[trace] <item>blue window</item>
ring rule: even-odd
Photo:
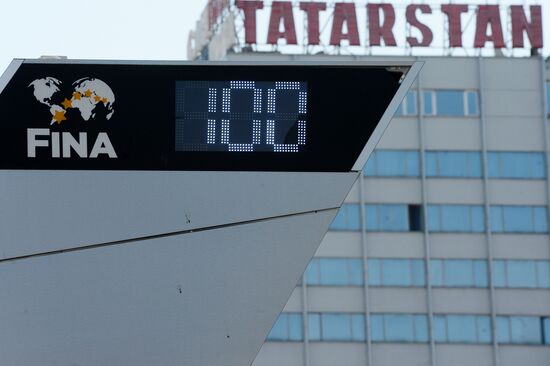
[[[506,343],[519,344],[541,344],[543,340],[543,337],[540,317],[522,316],[497,316],[497,338],[499,343],[508,344]]]
[[[445,343],[490,343],[492,338],[491,335],[491,328],[489,316],[460,315],[439,315],[434,317],[434,336],[436,342]]]
[[[392,177],[392,176],[409,177],[418,177],[420,174],[419,153],[415,151],[383,150],[376,150],[371,156],[366,164],[364,174],[367,176]]]
[[[483,260],[450,259],[446,260],[433,259],[431,262],[432,285],[436,287],[467,287],[486,288],[488,285],[488,277],[487,262]]]
[[[526,179],[539,179],[545,177],[544,157],[543,153],[515,152],[488,152],[488,172],[490,178],[503,178]]]
[[[407,205],[366,205],[366,226],[368,231],[409,231],[409,211]]]
[[[550,261],[516,260],[495,260],[493,268],[494,270],[494,281],[495,287],[512,288],[550,288]]]
[[[267,338],[267,340],[272,341],[301,341],[303,338],[303,331],[302,318],[301,314],[297,313],[281,313],[272,329]]]
[[[550,344],[550,317],[545,317],[547,318],[543,318],[543,336],[544,344]]]
[[[309,339],[313,341],[365,341],[365,319],[363,314],[328,313],[312,313],[308,315],[309,331]]]
[[[417,92],[415,91],[409,90],[411,91],[408,91],[404,99],[400,105],[396,113],[396,116],[412,116],[417,115]]]
[[[484,211],[482,206],[456,205],[430,205],[428,208],[428,230],[432,232],[483,232],[485,229],[485,218]]]
[[[358,259],[332,258],[314,258],[308,266],[306,273],[306,280],[308,285],[324,285],[331,286],[354,285],[363,285],[363,271],[362,260]]]
[[[491,231],[497,233],[546,233],[548,230],[547,214],[546,207],[542,206],[491,206]]]
[[[344,204],[339,211],[337,215],[333,221],[330,227],[331,230],[360,230],[360,210],[358,204]]]
[[[414,286],[416,287],[425,286],[425,265],[423,260],[417,259],[369,259],[369,284],[373,286],[398,286],[409,287]]]
[[[481,156],[479,152],[449,151],[430,151],[426,153],[426,177],[446,177],[469,178],[477,178],[481,177]]]
[[[479,108],[478,93],[475,91],[467,91],[466,94],[466,112],[468,116],[477,116],[481,113],[479,113]]]
[[[461,116],[475,116],[479,115],[479,100],[477,91],[451,90],[436,90],[434,91],[425,91],[423,94],[423,111],[425,115],[452,116],[450,117]]]
[[[428,330],[427,317],[423,315],[397,314],[373,314],[371,317],[371,334],[373,342],[412,342],[423,343],[428,341]]]

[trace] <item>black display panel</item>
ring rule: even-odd
[[[127,170],[317,171],[322,172],[347,172],[351,169],[399,87],[402,74],[387,68],[356,65],[280,65],[192,64],[170,65],[39,63],[28,62],[22,64],[0,96],[0,169]],[[229,89],[229,101],[224,104],[224,89]]]
[[[307,150],[307,82],[279,81],[275,82],[257,81],[188,81],[176,81],[175,151],[265,152],[278,153],[297,153]]]

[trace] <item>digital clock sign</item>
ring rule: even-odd
[[[296,153],[307,150],[307,132],[308,128],[307,105],[308,94],[307,89],[307,82],[293,81],[187,81],[176,81],[175,151],[263,152],[280,153]]]
[[[358,169],[356,162],[377,127],[376,142],[389,121],[388,106],[394,112],[409,85],[402,86],[413,63],[300,63],[217,63],[153,62],[147,63],[125,62],[16,60],[0,81],[0,108],[3,112],[0,128],[0,169],[92,170],[239,171],[348,172],[353,168]]]

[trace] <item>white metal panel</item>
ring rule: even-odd
[[[394,117],[380,141],[380,142],[377,146],[378,149],[396,149],[400,150],[404,149],[415,150],[419,150],[419,133],[417,116],[412,117]]]
[[[481,141],[479,131],[479,119],[475,118],[468,118],[458,117],[454,118],[448,117],[425,117],[424,121],[425,129],[425,146],[426,150],[464,150],[479,151],[481,148]]]
[[[310,358],[312,366],[332,366],[336,365],[355,366],[362,366],[366,365],[366,355],[364,343],[357,343],[334,342],[330,343],[326,342],[310,342]]]
[[[26,171],[1,171],[0,176],[0,194],[2,201],[0,208],[0,259],[10,258],[89,245],[196,229],[330,208],[339,207],[359,173],[197,172],[184,172]]]
[[[487,129],[487,149],[490,151],[544,151],[544,131],[539,117],[516,117],[500,116],[498,117],[487,117],[485,121]]]
[[[490,313],[490,301],[487,289],[457,288],[433,288],[433,309],[434,313],[439,314],[486,314]]]
[[[417,204],[421,204],[421,180],[414,178],[407,179],[399,178],[364,178],[364,198],[367,203],[376,203]]]
[[[467,346],[463,344],[441,344],[436,346],[436,354],[437,360],[440,360],[446,366],[485,366],[492,365],[492,347],[489,345],[474,345],[468,344]]]
[[[423,235],[421,232],[404,232],[398,233],[382,232],[378,233],[368,232],[366,235],[366,240],[368,244],[368,257],[375,258],[424,258]]]
[[[527,180],[517,179],[513,180],[499,179],[489,180],[489,200],[492,205],[546,205],[547,201],[546,192],[546,184],[545,180]]]
[[[359,232],[337,231],[328,231],[315,256],[324,257],[352,257],[361,258],[361,238]]]
[[[374,365],[379,366],[424,366],[429,365],[430,355],[429,346],[426,344],[405,344],[407,343],[394,344],[374,343],[372,347]]]
[[[303,353],[304,349],[302,343],[292,342],[268,342],[263,345],[252,366],[303,366]]]
[[[333,286],[308,286],[307,290],[308,300],[308,311],[313,312],[354,312],[359,313],[363,311],[363,287]]]
[[[385,287],[369,287],[370,303],[370,308],[372,313],[395,313],[408,314],[415,313],[422,314],[427,312],[426,292],[425,288],[386,287]]]
[[[494,255],[495,259],[535,259],[550,260],[550,247],[548,244],[548,235],[542,234],[493,234]]]
[[[468,204],[479,205],[483,204],[483,187],[482,180],[478,179],[456,179],[437,178],[427,180],[426,184],[427,188],[427,201],[431,204]]]
[[[498,314],[509,315],[546,315],[550,314],[550,290],[546,289],[529,289],[496,289],[496,305]]]
[[[288,298],[307,262],[315,251],[336,210],[319,212],[187,234],[0,263],[0,322],[3,330],[0,334],[0,361],[4,366],[27,365],[55,366],[64,365],[94,366],[101,365],[130,365],[134,366],[171,365],[243,366],[251,364],[272,325]]]
[[[529,346],[523,345],[519,347],[516,345],[500,345],[499,348],[501,356],[501,366],[516,366],[520,365],[537,366],[548,366],[550,358],[550,347],[540,346]]]

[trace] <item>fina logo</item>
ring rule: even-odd
[[[50,126],[71,124],[66,115],[71,109],[78,112],[85,123],[100,117],[110,120],[114,112],[115,97],[110,87],[103,81],[93,78],[82,78],[73,83],[73,90],[70,99],[60,94],[62,82],[52,77],[34,80],[29,86],[34,88],[34,96],[38,102],[49,107],[51,118]],[[46,128],[28,128],[27,133],[27,157],[35,159],[37,147],[51,147],[51,158],[70,158],[73,150],[80,158],[96,158],[103,153],[110,158],[118,157],[106,132],[99,132],[88,155],[88,137],[86,132],[80,132],[77,140],[70,132],[53,132]],[[97,116],[100,108],[103,113],[103,117]],[[47,137],[50,139],[38,139],[39,136]]]

